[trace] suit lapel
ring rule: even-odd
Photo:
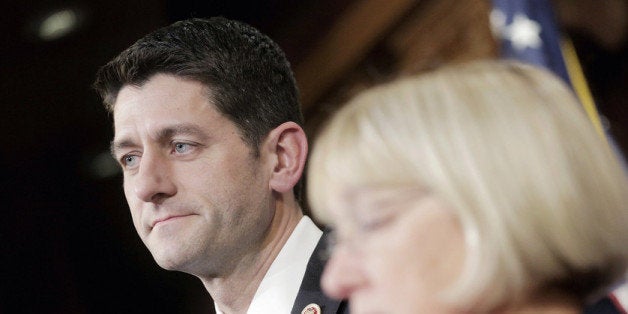
[[[337,301],[326,296],[322,291],[320,285],[320,279],[326,262],[322,255],[326,252],[328,233],[324,232],[319,241],[308,262],[305,274],[303,279],[297,296],[291,312],[293,314],[301,314],[305,307],[313,303],[320,307],[322,314],[348,313],[348,304],[344,301]]]

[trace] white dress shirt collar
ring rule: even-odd
[[[322,231],[316,226],[308,216],[304,216],[295,228],[287,241],[271,265],[261,282],[247,311],[248,314],[263,314],[290,313],[298,292],[307,267],[308,262],[319,240],[322,235]],[[215,303],[216,314],[222,314],[222,313]]]

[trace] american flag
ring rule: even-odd
[[[491,24],[495,37],[499,40],[501,57],[508,59],[513,59],[547,68],[563,79],[571,86],[570,80],[560,46],[561,37],[550,2],[545,0],[493,0],[493,7],[490,17]]]
[[[548,0],[492,0],[493,7],[491,12],[490,19],[492,30],[500,46],[500,52],[501,58],[512,59],[546,68],[564,80],[575,92],[593,124],[609,143],[623,162],[626,168],[628,164],[611,138],[602,128],[599,116],[592,97],[589,91],[576,54],[571,45],[565,45],[565,41],[559,29],[554,13],[552,3]],[[587,309],[584,313],[599,313],[600,305],[614,307],[622,313],[626,313],[628,306],[628,280],[619,286],[605,299],[600,302],[597,307]],[[565,53],[566,47],[570,50],[570,53]]]
[[[555,17],[551,0],[492,0],[493,7],[490,16],[491,26],[496,39],[500,45],[500,54],[503,59],[512,59],[546,68],[564,80],[566,84],[573,89],[594,126],[600,134],[607,136],[603,128],[595,103],[590,92],[575,50],[566,36],[562,36]]]

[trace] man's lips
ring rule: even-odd
[[[171,215],[167,216],[154,220],[152,224],[151,223],[151,228],[153,228],[159,224],[180,218],[181,218],[193,215],[191,214],[184,214],[180,215]]]

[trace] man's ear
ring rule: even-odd
[[[281,193],[292,191],[293,187],[297,184],[303,173],[306,161],[308,149],[307,138],[302,128],[297,124],[293,122],[285,122],[271,131],[267,137],[266,143],[270,159],[274,164],[273,172],[272,172],[269,183],[271,189]]]

